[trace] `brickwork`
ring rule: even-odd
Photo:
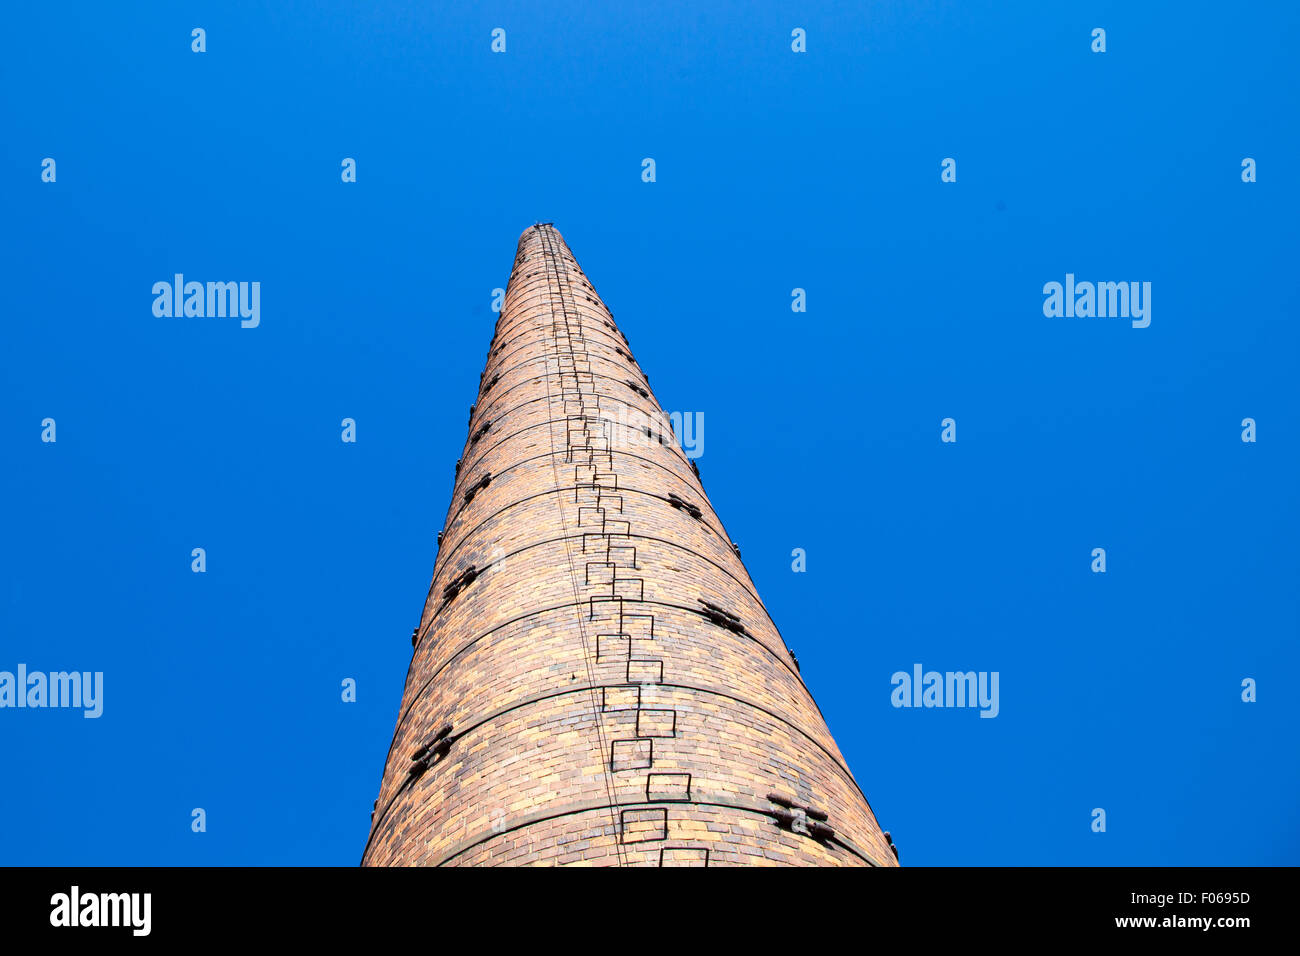
[[[523,233],[474,407],[438,554],[363,860],[365,865],[895,865],[895,858],[687,457],[679,447],[625,338],[555,228],[540,224]]]

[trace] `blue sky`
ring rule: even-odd
[[[355,864],[360,858],[471,402],[520,230],[553,219],[627,334],[665,409],[704,413],[703,480],[859,781],[908,864],[1293,864],[1300,862],[1297,555],[1296,105],[1300,14],[1292,4],[987,3],[776,4],[272,3],[27,4],[10,10],[0,43],[0,218],[8,305],[0,361],[0,486],[6,510],[0,593],[0,669],[104,671],[104,716],[61,710],[0,710],[0,864]],[[1000,714],[890,707],[890,674],[913,666],[1000,673]],[[194,279],[261,281],[261,324],[153,316],[151,286],[180,272]],[[1065,277],[1152,282],[1152,323],[1044,317],[1042,286]],[[340,182],[341,158],[357,159],[358,182]],[[940,183],[942,158],[957,159],[957,183]],[[339,441],[342,418],[357,420],[357,444]],[[1093,547],[1107,549],[1107,573],[1089,571]],[[207,573],[190,572],[192,548],[206,548]],[[190,832],[192,808],[207,810],[208,832]],[[1240,441],[1242,418],[1258,421],[1258,442]],[[808,312],[790,312],[794,287],[807,289]],[[1242,158],[1258,161],[1258,182],[1241,182]],[[207,30],[207,52],[190,52],[192,28]],[[1107,30],[1107,52],[1090,52],[1092,28]],[[957,443],[938,440],[945,417],[957,420]],[[508,31],[504,55],[489,50],[494,27]],[[791,572],[793,548],[807,549],[807,573]],[[807,53],[790,51],[793,28],[807,30]],[[339,699],[345,677],[358,681],[357,703]],[[1245,677],[1258,681],[1258,702],[1240,701]],[[39,440],[45,417],[57,420],[57,443]],[[657,182],[641,182],[642,158],[656,159]],[[41,182],[42,158],[57,160],[57,181]],[[1094,807],[1107,810],[1107,832],[1091,832]]]

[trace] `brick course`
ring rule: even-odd
[[[364,857],[363,865],[895,865],[895,858],[746,571],[621,332],[557,231],[545,223],[523,232],[468,430]]]

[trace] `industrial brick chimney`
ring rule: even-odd
[[[543,223],[523,232],[474,406],[436,561],[362,865],[896,865],[896,854],[858,786],[702,486],[697,470],[679,446],[626,339],[556,229]]]

